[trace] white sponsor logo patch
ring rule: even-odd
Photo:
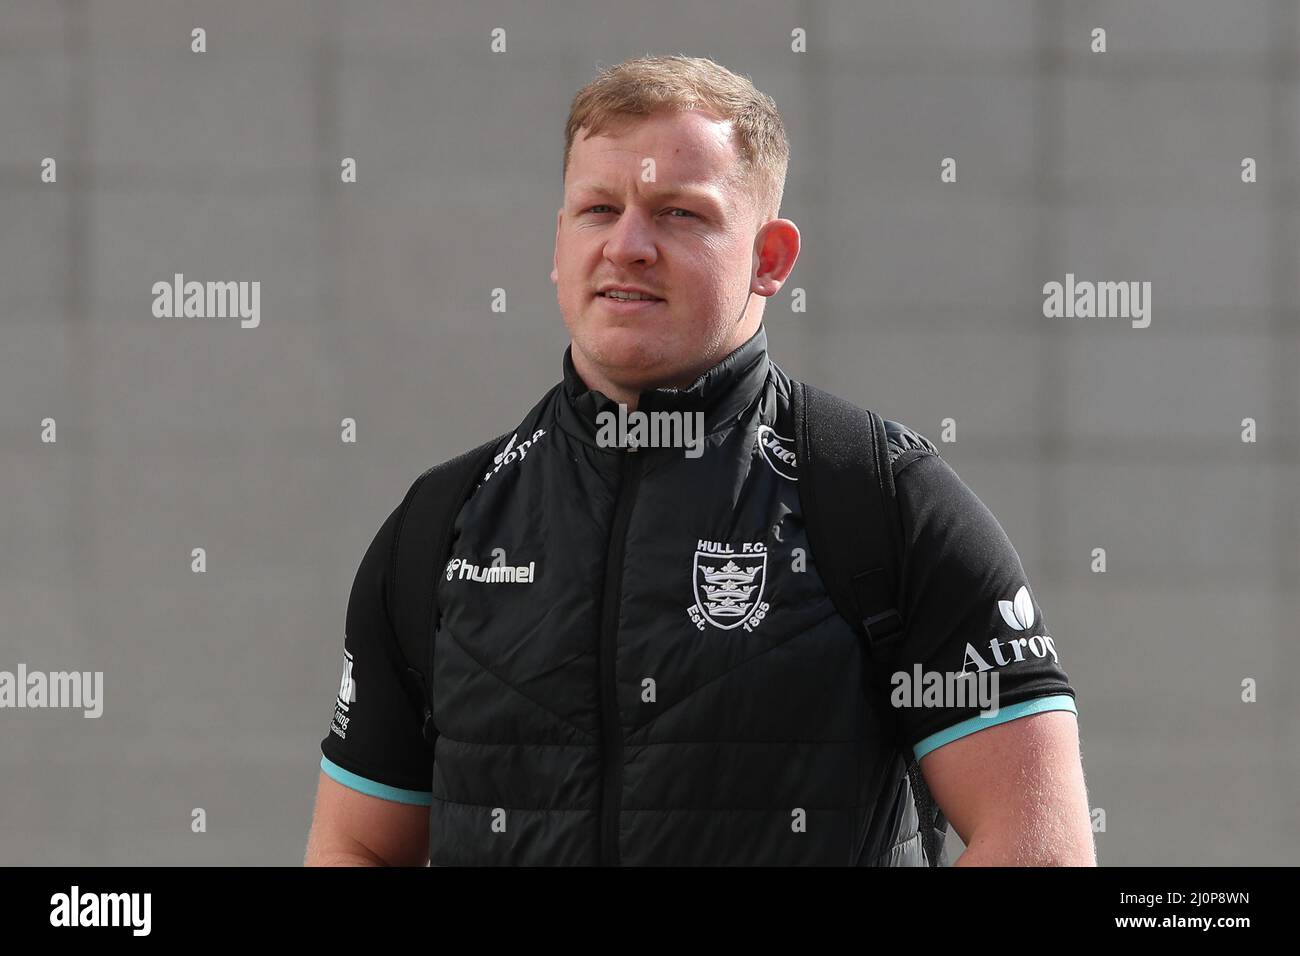
[[[345,740],[350,717],[350,704],[356,701],[356,685],[353,675],[353,655],[345,649],[343,670],[336,702],[336,707],[331,724],[331,732]]]
[[[971,644],[967,642],[963,670],[964,674],[974,668],[976,672],[982,672],[1031,659],[1043,659],[1049,656],[1059,665],[1059,658],[1052,636],[1045,634],[1028,637],[1015,637],[1008,640],[1000,640],[996,636],[988,641],[987,657]],[[1031,630],[1035,626],[1036,616],[1033,602],[1027,587],[1022,585],[1011,600],[1000,599],[997,606],[1004,623],[1014,631],[1023,632]]]
[[[792,481],[797,481],[797,465],[793,439],[783,437],[777,434],[772,427],[764,424],[757,428],[757,439],[760,451],[764,459],[778,475]]]
[[[518,436],[517,432],[513,435],[503,450],[494,456],[493,460],[494,466],[492,470],[485,473],[482,480],[484,482],[488,481],[504,466],[526,457],[528,451],[541,436],[545,435],[545,429],[538,429],[532,435],[516,446]]]

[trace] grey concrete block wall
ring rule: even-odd
[[[805,248],[789,284],[807,291],[808,312],[791,313],[787,292],[767,304],[773,357],[789,371],[907,423],[939,442],[944,418],[956,419],[958,440],[940,450],[1003,523],[1019,552],[1078,692],[1090,802],[1107,813],[1097,844],[1103,865],[1294,863],[1300,850],[1300,705],[1287,680],[1300,666],[1300,12],[1287,0],[1056,3],[1052,0],[654,4],[232,2],[11,0],[0,13],[0,668],[104,670],[106,715],[0,710],[0,863],[295,863],[301,859],[338,670],[348,587],[371,535],[422,469],[508,427],[558,376],[566,339],[549,279],[566,107],[597,67],[648,51],[707,55],[753,78],[782,108],[793,146],[783,214],[799,223]],[[262,324],[153,318],[151,285],[177,272],[202,280],[261,280]],[[1044,318],[1041,286],[1070,272],[1082,279],[1151,281],[1153,321]],[[341,157],[358,158],[358,183],[339,183]],[[1108,29],[1108,53],[1088,52],[1092,27]],[[938,182],[942,157],[958,159],[958,183]],[[1258,159],[1259,183],[1240,182],[1241,157]],[[487,52],[491,28],[507,30],[508,53]],[[193,26],[208,29],[208,53],[188,51]],[[358,444],[339,442],[341,418],[358,420]],[[1240,702],[1243,677],[1259,679],[1259,703]],[[208,833],[190,833],[191,807],[208,810]],[[207,548],[208,573],[190,572],[190,548]],[[39,182],[44,156],[59,160],[59,182]],[[1258,419],[1259,442],[1240,442],[1241,418]],[[58,444],[39,441],[44,417],[58,419]],[[1094,547],[1107,548],[1108,573],[1090,572]],[[807,30],[809,53],[790,52],[793,28]],[[495,287],[508,290],[506,314],[488,308]]]

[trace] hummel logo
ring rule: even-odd
[[[463,558],[455,557],[450,560],[445,569],[446,580],[450,581],[454,578],[485,583],[515,583],[532,584],[535,580],[535,561],[531,561],[525,566],[506,566],[502,565],[484,566],[476,565]]]

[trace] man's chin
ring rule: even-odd
[[[674,363],[670,344],[658,333],[645,328],[617,326],[603,328],[593,334],[589,333],[582,344],[588,357],[603,370],[607,376],[632,388],[644,389],[664,384],[673,378],[678,363]]]

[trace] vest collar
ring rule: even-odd
[[[770,364],[765,329],[761,322],[754,335],[685,388],[662,387],[641,391],[638,403],[638,411],[660,411],[703,412],[706,435],[732,424],[758,397],[767,378]],[[590,445],[596,446],[597,416],[606,411],[618,417],[619,404],[597,390],[589,388],[577,373],[572,360],[570,344],[564,352],[559,424],[568,432]]]

